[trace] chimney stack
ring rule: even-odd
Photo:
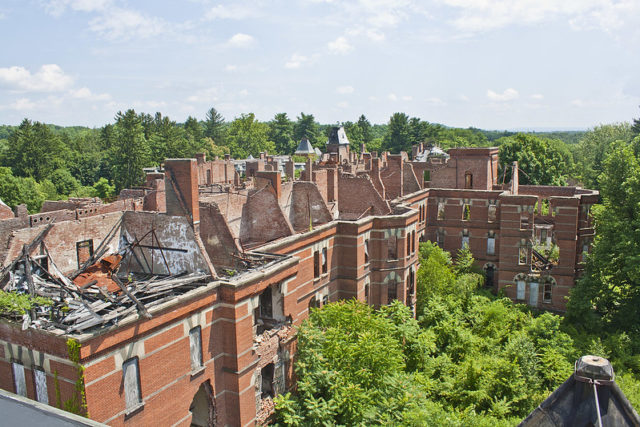
[[[166,203],[167,214],[174,216],[186,216],[191,224],[195,227],[199,222],[199,207],[198,176],[197,161],[194,159],[167,159],[164,164],[165,172],[165,181]]]
[[[512,174],[511,187],[511,191],[512,195],[517,195],[519,190],[519,177],[518,162],[514,161],[512,165]]]

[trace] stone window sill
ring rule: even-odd
[[[125,411],[125,419],[131,417],[141,411],[144,407],[144,402],[140,402],[139,404]]]
[[[203,372],[204,372],[205,368],[205,366],[203,365],[201,366],[196,368],[191,371],[190,376],[193,377],[197,376]]]

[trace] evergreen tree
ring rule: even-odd
[[[407,115],[403,113],[394,113],[389,120],[387,131],[384,137],[382,149],[395,153],[402,151],[410,152],[412,143],[411,138],[411,128],[409,124],[409,119]]]
[[[145,137],[141,118],[136,114],[134,110],[130,109],[123,113],[119,111],[116,115],[115,134],[117,143],[112,147],[111,152],[114,181],[117,193],[123,189],[140,183],[144,177],[143,168],[148,165],[149,155],[149,150],[147,141]]]
[[[293,154],[293,153],[297,147],[297,143],[293,138],[293,130],[294,124],[288,117],[286,113],[277,113],[269,124],[270,131],[269,132],[270,138],[275,144],[275,149],[278,154]]]
[[[359,118],[357,122],[357,126],[358,126],[360,130],[360,134],[362,135],[362,143],[368,144],[373,141],[372,126],[368,119],[367,119],[363,113]]]
[[[200,141],[204,138],[204,134],[202,125],[198,121],[195,117],[189,116],[184,124],[184,129],[188,136],[195,141]]]
[[[321,139],[321,133],[319,129],[319,126],[312,114],[306,114],[302,112],[298,118],[297,116],[297,121],[294,126],[294,139],[296,143],[299,143],[302,138],[306,137],[314,147],[318,147],[323,142]]]
[[[225,138],[226,134],[225,129],[225,118],[214,108],[210,108],[206,115],[206,119],[204,123],[204,136],[212,139],[215,145],[227,145]]]

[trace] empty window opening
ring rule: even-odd
[[[414,230],[411,234],[411,252],[412,254],[415,253],[415,232]]]
[[[327,248],[323,248],[322,251],[322,274],[327,274],[328,270],[328,265]]]
[[[34,375],[34,379],[36,390],[36,401],[47,404],[49,403],[48,398],[47,383],[46,374],[43,369],[35,368],[33,371]]]
[[[264,399],[268,397],[272,398],[275,396],[273,383],[274,377],[274,363],[270,363],[261,369],[261,397]]]
[[[409,231],[406,235],[406,240],[407,246],[406,254],[408,257],[411,253],[411,234]]]
[[[139,374],[138,363],[138,357],[129,359],[123,363],[123,378],[125,393],[126,410],[129,411],[136,409],[141,403],[141,398]]]
[[[320,276],[320,255],[319,251],[315,251],[314,254],[314,277],[317,278]]]
[[[495,274],[495,266],[494,266],[490,264],[485,267],[485,287],[489,288],[493,288],[494,286]]]
[[[491,232],[490,231],[487,240],[487,255],[495,255],[495,235]]]
[[[581,254],[582,262],[586,262],[587,261],[587,257],[589,253],[589,245],[588,243],[584,243],[582,247],[582,252]]]
[[[469,204],[465,204],[463,205],[462,216],[462,220],[466,221],[470,220],[470,213],[471,213]]]
[[[465,189],[472,189],[473,187],[473,176],[470,172],[466,172],[465,175]]]
[[[423,176],[423,180],[426,181],[430,181],[430,172],[429,170],[425,170]]]
[[[368,303],[369,303],[370,288],[370,284],[368,283],[366,283],[364,289],[364,294],[365,302]]]
[[[211,170],[206,170],[206,181],[207,185],[210,185],[211,183]]]
[[[470,245],[469,234],[468,230],[464,229],[463,232],[461,246],[462,249],[469,249]]]
[[[189,410],[192,414],[191,423],[189,424],[193,427],[204,427],[216,425],[216,417],[215,408],[213,402],[213,391],[208,379],[205,383],[201,384],[198,390],[194,396],[191,404]]]
[[[31,259],[35,262],[32,265],[32,269],[33,273],[37,275],[41,275],[43,273],[41,270],[48,272],[48,256],[46,255],[37,255],[39,256],[35,256]]]
[[[526,246],[522,245],[519,248],[518,264],[521,265],[525,265],[527,264],[528,254],[528,250]]]
[[[445,218],[445,202],[438,202],[438,208],[437,219],[440,220],[444,220]]]
[[[328,304],[329,303],[329,299],[328,295],[324,295],[322,301],[322,306],[324,306]]]
[[[524,301],[525,299],[525,281],[523,280],[517,280],[516,286],[517,285],[516,295],[516,299],[520,301]]]
[[[367,263],[369,262],[369,239],[366,239],[364,242],[364,262]]]
[[[397,239],[395,235],[393,235],[389,237],[388,244],[388,257],[386,258],[393,260],[397,259]]]
[[[318,299],[314,296],[309,301],[308,308],[310,313],[312,308],[320,308],[320,303]]]
[[[203,366],[202,361],[201,329],[201,326],[196,326],[189,331],[190,350],[191,362],[191,366],[192,372]]]
[[[543,302],[546,303],[551,303],[552,301],[552,284],[550,283],[546,283],[544,284],[543,293]]]
[[[388,293],[387,298],[388,304],[391,304],[393,301],[397,299],[397,283],[394,279],[388,283],[387,291]]]
[[[20,395],[26,397],[27,395],[25,375],[24,370],[24,366],[21,364],[13,362],[12,364],[12,368],[14,380],[15,394]]]
[[[260,318],[265,319],[273,319],[273,304],[272,291],[271,287],[267,287],[259,297],[259,310]]]
[[[76,252],[77,256],[78,268],[80,268],[93,254],[93,240],[85,240],[76,243]]]

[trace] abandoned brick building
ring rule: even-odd
[[[415,304],[418,241],[432,240],[453,253],[467,245],[485,271],[487,284],[512,298],[542,308],[563,311],[566,297],[581,269],[582,257],[593,237],[588,208],[598,200],[598,193],[573,187],[518,186],[517,164],[510,184],[499,183],[497,148],[451,149],[448,153],[420,145],[414,147],[411,161],[407,154],[351,153],[346,136],[336,128],[320,161],[307,160],[301,179],[294,179],[294,164],[265,155],[245,162],[245,179],[239,175],[231,159],[207,161],[203,154],[194,159],[167,159],[162,173],[148,173],[145,187],[123,191],[118,201],[109,204],[83,199],[45,203],[40,214],[28,215],[22,207],[0,219],[0,287],[53,298],[54,306],[38,308],[22,318],[0,319],[0,387],[55,406],[75,404],[93,419],[112,425],[253,425],[265,421],[273,409],[273,397],[293,385],[294,328],[307,318],[310,309],[341,299],[356,298],[378,307],[398,298],[412,308]]]

